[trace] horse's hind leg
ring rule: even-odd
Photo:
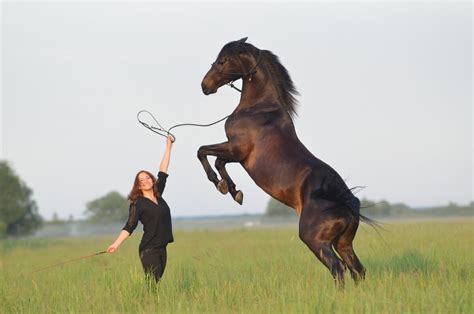
[[[340,237],[337,240],[334,246],[337,252],[349,269],[351,274],[352,279],[357,283],[360,280],[365,278],[365,269],[355,253],[353,249],[352,243],[358,228],[359,223],[358,219],[352,217],[351,221]]]
[[[303,208],[300,219],[299,228],[299,234],[300,238],[316,256],[330,271],[338,286],[343,287],[344,283],[344,277],[345,265],[337,256],[333,250],[332,245],[335,240],[342,232],[345,228],[347,224],[344,219],[337,218],[328,212],[324,212],[322,205],[324,202],[319,203],[315,201],[311,201],[309,206]]]
[[[236,192],[236,186],[228,174],[226,169],[225,167],[226,161],[222,159],[218,158],[217,158],[215,162],[215,166],[222,178],[227,184],[228,188],[228,190],[235,201],[241,205],[242,205],[243,201],[243,194],[240,190]]]

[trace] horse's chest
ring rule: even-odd
[[[234,120],[227,121],[225,125],[225,129],[226,135],[227,136],[229,140],[238,140],[242,138],[248,137],[249,133],[251,129],[248,123],[249,122],[244,119],[232,119]]]
[[[270,124],[272,124],[275,119],[274,114],[270,113],[245,113],[233,117],[229,117],[225,124],[225,130],[227,135],[230,136],[250,134],[258,133],[261,129]]]
[[[242,117],[230,117],[226,122],[225,124],[225,128],[226,132],[233,131],[231,130],[242,128],[246,122]]]

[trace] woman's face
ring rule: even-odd
[[[147,191],[153,188],[153,182],[151,177],[146,173],[143,172],[139,174],[138,178],[139,182],[139,186],[140,190],[145,191]]]

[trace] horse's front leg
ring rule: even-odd
[[[198,151],[197,156],[200,161],[201,162],[209,180],[214,183],[216,187],[221,193],[225,194],[229,191],[229,187],[225,179],[219,180],[216,173],[211,167],[207,158],[208,155],[216,156],[219,159],[230,160],[234,161],[234,160],[230,144],[228,141],[223,143],[205,146],[201,146]]]
[[[217,158],[215,162],[215,167],[218,171],[224,181],[227,182],[228,187],[231,195],[235,201],[241,205],[242,205],[243,201],[243,194],[240,190],[236,192],[236,186],[228,174],[226,169],[225,166],[227,162],[226,160],[219,158]]]

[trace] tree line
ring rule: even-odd
[[[461,205],[451,202],[444,206],[439,206],[428,208],[418,209],[414,209],[403,203],[390,203],[386,200],[376,201],[365,198],[362,197],[360,213],[369,217],[402,217],[425,216],[470,216],[474,215],[474,201],[472,201],[466,205]],[[267,204],[265,215],[270,217],[274,217],[278,216],[282,217],[287,216],[295,216],[296,214],[294,209],[272,198],[270,198]]]

